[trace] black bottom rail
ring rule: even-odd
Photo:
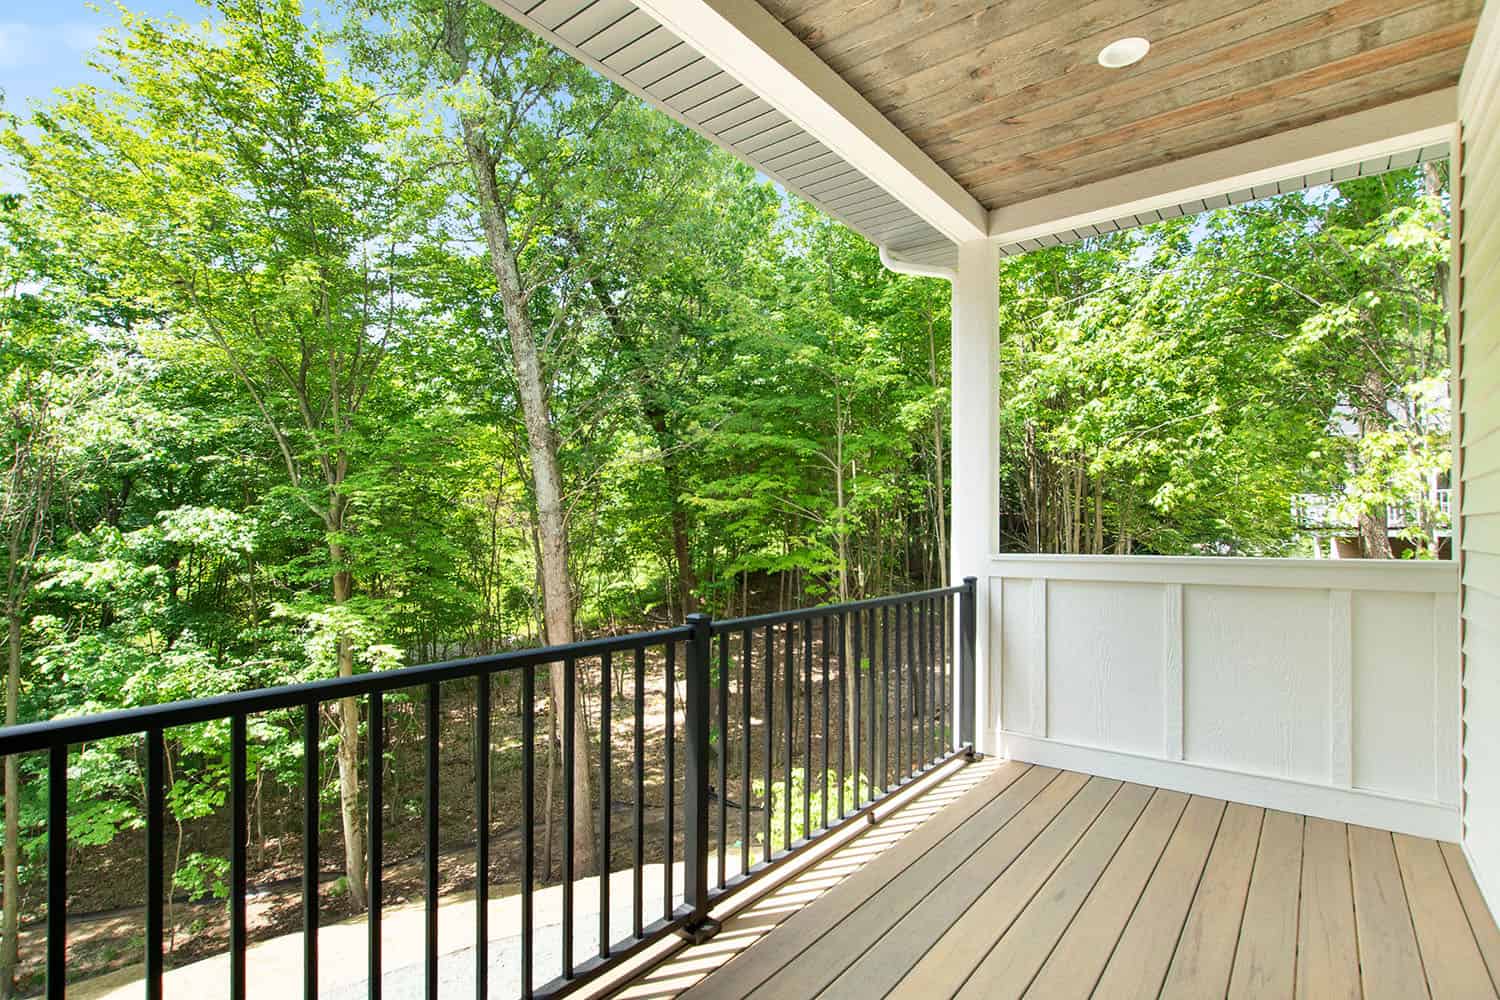
[[[696,614],[677,628],[1,729],[0,756],[46,753],[46,996],[61,999],[67,991],[68,769],[70,749],[107,740],[145,757],[145,995],[160,1000],[166,970],[164,901],[168,895],[164,842],[169,797],[168,738],[181,727],[227,725],[228,947],[227,996],[242,1000],[248,987],[248,787],[255,728],[270,719],[301,736],[303,996],[318,996],[322,797],[335,768],[324,768],[324,744],[340,747],[339,781],[359,783],[346,748],[364,734],[368,997],[380,1000],[388,972],[383,944],[391,712],[416,705],[424,744],[421,812],[424,996],[437,997],[441,941],[442,833],[445,702],[464,710],[473,741],[462,743],[473,778],[474,989],[480,999],[491,992],[490,886],[497,853],[490,820],[496,780],[493,700],[497,677],[513,677],[520,724],[519,994],[553,998],[573,991],[671,932],[698,940],[715,932],[709,910],[974,743],[976,580],[961,586],[775,614],[718,621]],[[561,920],[557,975],[538,984],[537,718],[539,682],[547,692],[561,753]],[[612,857],[621,837],[612,820],[618,788],[634,797],[628,815],[631,894],[628,932],[616,938],[611,916]],[[575,887],[591,850],[599,896],[597,939],[586,958],[575,954]],[[647,752],[648,666],[662,669],[663,761],[659,772],[649,773]],[[648,846],[660,853],[663,891],[659,914],[643,897]],[[661,813],[660,845],[648,830],[648,778],[655,779]],[[597,712],[589,713],[583,680],[594,675]],[[472,707],[451,696],[459,686],[472,698]],[[681,886],[674,885],[674,864],[681,860]],[[616,750],[629,760],[617,776]]]

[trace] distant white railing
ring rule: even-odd
[[[1449,840],[1458,836],[1459,692],[1455,565],[1445,562],[1021,555],[993,557],[988,582],[988,742],[1011,757]]]
[[[1339,495],[1299,494],[1292,498],[1292,515],[1297,524],[1305,530],[1353,531],[1359,526],[1353,519],[1336,515],[1335,508],[1344,500]],[[1409,524],[1406,507],[1398,505],[1387,506],[1386,516],[1388,530],[1404,530]],[[1445,516],[1451,516],[1451,489],[1433,489],[1431,503]]]

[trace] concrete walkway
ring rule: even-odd
[[[421,996],[424,983],[425,917],[421,902],[383,910],[384,995],[392,1000]],[[319,928],[319,996],[328,1000],[359,1000],[367,995],[367,927],[363,916]],[[475,904],[472,894],[445,899],[439,907],[440,996],[469,999],[474,995]],[[247,953],[249,1000],[287,1000],[302,993],[303,935],[299,932],[252,944]],[[489,902],[489,959],[491,992],[499,997],[519,995],[520,895],[514,894]],[[561,973],[562,887],[552,886],[537,890],[533,897],[535,937],[534,983],[539,986]],[[227,994],[229,957],[223,953],[167,972],[164,983],[166,997],[202,1000]],[[598,953],[599,879],[591,876],[574,884],[574,958],[578,964]],[[139,965],[69,986],[69,995],[80,1000],[136,1000],[144,997],[143,967]],[[632,872],[628,869],[610,875],[610,937],[614,942],[630,935],[632,923]],[[643,869],[643,918],[648,924],[663,914],[663,868],[659,863]],[[682,901],[682,865],[673,865],[674,906]],[[738,873],[737,858],[730,858],[729,876]]]

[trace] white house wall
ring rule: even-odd
[[[1485,9],[1461,79],[1459,91],[1459,149],[1455,161],[1458,324],[1458,419],[1459,493],[1456,531],[1463,584],[1462,601],[1464,713],[1464,846],[1472,868],[1492,910],[1500,908],[1500,4],[1490,2]]]
[[[991,677],[998,680],[987,714],[995,741],[1012,757],[1450,840],[1458,838],[1458,732],[1457,567],[1451,563],[1298,561],[1199,558],[996,556],[989,565]]]

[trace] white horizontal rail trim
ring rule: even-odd
[[[1018,734],[1004,736],[1004,754],[1007,758],[1195,794],[1452,842],[1459,840],[1459,815],[1456,807],[1364,791],[1340,789],[1278,777],[1223,769],[1187,762],[1162,760],[1144,756],[1077,745]]]
[[[1457,593],[1458,567],[1453,561],[1276,559],[1272,558],[999,554],[990,557],[991,576],[1011,578],[1189,584],[1258,587],[1395,591],[1418,593]]]

